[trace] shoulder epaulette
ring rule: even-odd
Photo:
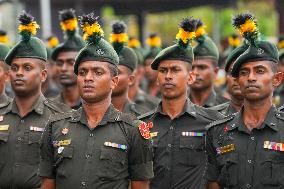
[[[224,117],[224,115],[215,110],[209,109],[207,109],[203,107],[197,107],[195,104],[196,109],[196,113],[200,115],[201,115],[201,116],[213,121],[221,119],[225,118]]]
[[[73,113],[74,112],[68,112],[64,113],[61,113],[53,114],[50,116],[49,123],[51,123],[65,119],[72,117]]]
[[[236,114],[232,114],[230,115],[225,117],[221,119],[215,121],[206,126],[206,130],[210,129],[212,127],[225,123],[231,120],[235,117]]]
[[[156,111],[156,109],[154,109],[150,111],[137,117],[139,120],[145,118],[149,116],[152,116]]]
[[[127,123],[128,125],[135,126],[135,125],[134,123],[137,118],[129,114],[123,113],[118,113],[116,117],[115,116],[115,121],[121,121]]]
[[[229,104],[227,101],[226,103],[220,104],[219,105],[208,108],[209,109],[219,111],[221,111],[225,109],[229,106]]]
[[[11,103],[13,102],[11,101],[7,101],[5,102],[4,102],[0,104],[0,108],[2,108],[6,107]]]
[[[66,105],[61,103],[59,103],[49,99],[45,99],[44,104],[53,110],[59,113],[63,113],[70,112],[73,110]]]

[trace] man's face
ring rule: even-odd
[[[232,96],[237,99],[242,100],[243,98],[242,91],[241,93],[240,87],[238,83],[236,78],[232,77],[231,73],[234,63],[232,63],[229,68],[229,70],[226,77],[227,85],[227,90],[230,96]]]
[[[153,59],[146,59],[144,63],[145,78],[151,82],[153,82],[157,80],[157,71],[152,69],[151,66],[152,61],[153,63]]]
[[[11,67],[10,75],[11,85],[13,90],[17,96],[30,96],[37,93],[41,88],[41,84],[46,80],[47,76],[47,72],[44,68],[44,61],[38,59],[30,58],[16,58],[12,60]]]
[[[239,72],[238,82],[240,86],[240,88],[245,99],[249,101],[257,101],[265,99],[272,96],[273,91],[275,87],[276,87],[281,83],[283,76],[283,74],[279,73],[274,74],[273,70],[272,69],[271,62],[267,61],[257,61],[253,62],[248,62],[242,65]]]
[[[77,83],[80,95],[82,99],[88,103],[96,103],[101,101],[109,97],[110,97],[112,91],[116,86],[118,82],[118,77],[116,76],[112,76],[108,66],[109,63],[105,62],[93,61],[85,61],[80,64],[78,70]]]
[[[74,65],[76,56],[78,52],[75,52],[71,51],[69,52],[60,52],[57,57],[56,62],[58,72],[59,76],[59,81],[61,84],[62,85],[67,87],[76,85],[76,76],[74,73]]]
[[[129,85],[130,75],[131,74],[129,68],[126,68],[128,67],[122,65],[118,65],[118,84],[113,91],[112,96],[119,96],[128,92]]]
[[[5,90],[5,85],[8,78],[8,71],[6,69],[7,65],[5,65],[4,61],[0,61],[0,96]]]
[[[212,60],[208,59],[197,59],[193,61],[192,69],[196,76],[196,78],[195,82],[191,85],[190,86],[192,89],[199,90],[205,89],[213,86],[218,70],[213,64]]]
[[[158,68],[158,83],[163,98],[168,99],[175,99],[180,97],[185,94],[186,94],[188,87],[188,85],[193,83],[195,79],[194,75],[191,73],[185,62],[178,60],[164,60],[166,61],[161,61]]]

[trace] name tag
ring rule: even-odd
[[[182,134],[181,132],[182,136],[190,136],[197,137],[201,137],[205,136],[205,134],[201,132],[182,132]]]
[[[217,153],[221,155],[235,150],[235,145],[233,144],[228,145],[223,147],[220,147],[216,149]]]
[[[9,127],[9,125],[0,125],[0,131],[8,131]]]
[[[277,151],[284,151],[284,145],[283,143],[279,143],[268,141],[264,141],[264,143],[263,148],[266,149]]]
[[[71,144],[71,139],[67,140],[63,140],[57,141],[53,141],[53,145],[54,147],[67,146]]]
[[[36,127],[31,126],[30,129],[31,131],[42,132],[44,131],[44,128]]]

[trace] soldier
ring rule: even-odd
[[[112,33],[110,37],[110,42],[112,43],[113,47],[118,55],[119,55],[118,76],[119,81],[117,86],[115,88],[112,93],[112,103],[116,109],[124,113],[130,114],[136,117],[145,113],[149,110],[129,100],[128,95],[129,86],[135,79],[133,73],[137,66],[137,57],[134,51],[130,48],[124,45],[128,39],[126,32],[126,26],[124,22],[118,22],[118,21],[112,24]]]
[[[31,36],[36,34],[37,27],[39,27],[32,16],[24,12],[18,17],[20,23],[19,28],[19,32],[23,39],[17,43],[9,52],[5,59],[5,63],[10,66],[10,77],[12,88],[15,94],[15,97],[12,102],[7,103],[0,108],[0,179],[0,189],[14,189],[18,188],[25,189],[39,188],[41,184],[40,177],[38,177],[37,172],[40,158],[39,153],[39,140],[51,114],[62,113],[70,109],[62,104],[55,104],[45,98],[41,92],[41,84],[45,81],[47,74],[45,67],[47,56],[46,48],[43,42],[39,39]]]
[[[281,85],[275,89],[275,90],[273,94],[273,104],[277,106],[277,107],[282,106],[283,106],[284,102],[284,82],[282,81]],[[280,49],[282,50],[279,50],[279,56],[278,71],[284,73],[284,49]],[[281,108],[282,110],[282,107]]]
[[[272,104],[272,95],[274,88],[278,86],[283,78],[283,74],[277,72],[278,54],[276,46],[268,41],[262,41],[258,40],[258,30],[256,21],[253,15],[248,13],[237,15],[234,19],[233,24],[250,43],[248,48],[236,61],[233,67],[232,76],[237,78],[241,90],[244,97],[244,107],[237,113],[215,122],[208,126],[206,145],[206,151],[208,154],[208,167],[206,175],[208,189],[215,189],[228,188],[232,189],[249,188],[269,189],[276,188],[280,188],[284,185],[283,180],[283,147],[284,130],[283,126],[284,122],[284,114],[279,112]]]
[[[73,69],[75,58],[81,48],[83,48],[85,44],[82,38],[78,33],[78,22],[75,13],[74,9],[67,9],[59,12],[61,29],[64,31],[65,37],[65,41],[59,45],[53,50],[52,54],[52,58],[56,63],[58,70],[59,77],[59,81],[63,89],[62,93],[53,99],[51,100],[58,102],[66,104],[73,109],[78,109],[81,105],[81,100],[79,95],[77,86],[76,81],[76,76]]]
[[[40,175],[43,179],[43,184],[42,189],[76,189],[85,188],[89,189],[93,188],[106,189],[114,188],[119,189],[127,189],[131,182],[131,189],[148,189],[149,181],[153,176],[152,157],[152,152],[148,138],[149,131],[145,130],[140,125],[138,128],[134,125],[130,116],[122,113],[115,109],[111,103],[111,94],[118,82],[118,71],[119,57],[109,43],[102,39],[103,32],[96,18],[93,14],[82,16],[81,24],[87,44],[80,52],[76,59],[74,66],[74,72],[78,77],[77,81],[80,94],[82,98],[82,108],[70,114],[64,114],[54,117],[46,128],[42,138],[41,154]]]
[[[147,48],[144,57],[144,66],[145,74],[146,86],[145,90],[147,93],[148,94],[152,96],[159,96],[159,92],[158,87],[156,82],[157,78],[157,71],[151,69],[151,64],[153,61],[153,60],[161,50],[161,38],[155,33],[151,33],[147,39],[148,50]]]
[[[147,125],[150,129],[153,142],[154,154],[154,173],[155,177],[151,180],[151,189],[171,189],[175,188],[204,189],[204,181],[203,176],[205,169],[206,160],[205,151],[205,126],[221,116],[218,112],[194,105],[187,97],[188,84],[194,82],[194,75],[191,74],[191,66],[193,59],[193,52],[190,44],[195,34],[196,21],[192,18],[186,18],[181,23],[177,37],[177,44],[164,49],[157,56],[151,65],[153,70],[158,70],[158,84],[161,90],[162,100],[157,109],[139,117],[137,117],[143,121],[147,122]]]
[[[11,98],[6,95],[5,89],[6,83],[8,79],[8,70],[9,68],[7,64],[5,64],[4,60],[10,49],[8,46],[3,43],[0,43],[0,106],[4,105],[2,104],[6,104],[10,102],[11,102]]]
[[[236,48],[228,55],[225,66],[225,70],[227,75],[226,77],[227,83],[227,91],[229,95],[230,99],[230,101],[216,106],[209,108],[215,110],[216,110],[223,114],[224,115],[229,115],[238,112],[241,108],[243,104],[243,96],[240,90],[240,88],[236,78],[232,77],[231,73],[234,63],[239,56],[248,48],[247,43],[244,43],[244,44]]]
[[[198,44],[193,48],[194,54],[194,61],[192,65],[192,69],[196,75],[196,81],[190,85],[190,92],[189,96],[192,102],[200,106],[206,107],[206,108],[218,105],[228,101],[228,100],[221,96],[216,94],[214,87],[214,83],[218,69],[218,64],[219,54],[218,49],[210,37],[207,36],[202,21],[198,19],[196,34],[196,40]]]
[[[140,84],[143,78],[144,74],[144,65],[143,67],[144,59],[140,47],[140,42],[136,39],[132,37],[129,38],[128,46],[132,48],[136,54],[138,59],[138,62],[137,67],[134,71],[133,74],[135,78],[133,80],[132,84],[130,84],[129,89],[128,95],[129,99],[136,103],[137,104],[142,106],[149,110],[151,110],[155,109],[158,104],[160,100],[157,97],[149,95],[140,88]]]

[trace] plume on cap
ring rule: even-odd
[[[133,37],[129,37],[128,46],[131,48],[140,48],[141,47],[141,43],[140,42],[137,38]]]
[[[117,53],[119,54],[128,40],[128,36],[126,32],[127,28],[126,24],[122,21],[115,21],[112,25],[112,34],[110,36],[110,41],[114,48]]]
[[[57,37],[52,35],[53,36],[48,37],[47,39],[47,43],[48,47],[53,49],[54,48],[59,44],[59,41]]]
[[[83,37],[85,41],[89,44],[97,44],[104,35],[104,33],[101,27],[98,22],[98,16],[97,18],[93,12],[88,14],[87,14],[80,17],[80,21],[81,27],[83,31]]]
[[[229,45],[233,47],[234,48],[238,47],[240,45],[241,41],[238,35],[236,34],[232,34],[228,37],[228,41]]]
[[[201,19],[196,19],[196,29],[195,33],[196,37],[195,39],[199,42],[200,42],[200,43],[204,41],[205,39],[206,34],[207,34],[205,29],[206,27],[202,21]]]
[[[32,35],[36,35],[38,27],[39,28],[40,28],[38,24],[34,21],[34,17],[30,14],[24,11],[17,17],[20,24],[19,23],[18,30],[19,34],[22,36],[22,40],[24,41],[28,41],[31,37]]]
[[[233,19],[233,26],[239,31],[240,35],[244,37],[250,44],[252,44],[256,45],[257,40],[258,42],[259,32],[256,18],[250,13],[243,13],[236,15]]]
[[[190,43],[195,37],[196,24],[196,20],[191,17],[187,18],[184,18],[180,24],[179,31],[176,36],[177,41],[178,45],[184,48],[187,48]]]
[[[78,21],[76,16],[75,11],[74,9],[65,9],[61,11],[59,11],[59,13],[60,25],[62,30],[68,35],[74,35],[76,33],[78,26]]]
[[[156,33],[152,33],[148,35],[150,36],[148,37],[146,42],[149,47],[153,48],[157,47],[161,47],[161,40],[160,36]]]
[[[0,30],[0,43],[8,44],[9,42],[9,38],[6,31],[2,30]]]
[[[279,36],[277,45],[278,49],[283,49],[284,47],[284,35],[280,35],[282,36]]]

